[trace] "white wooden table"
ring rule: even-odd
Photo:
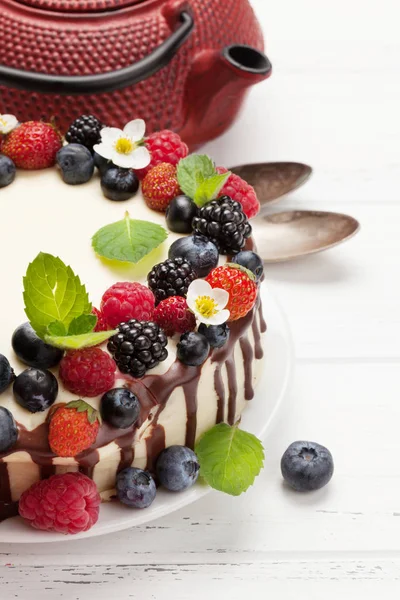
[[[274,76],[254,90],[241,119],[229,133],[206,148],[218,162],[230,165],[261,160],[299,160],[311,164],[316,172],[309,183],[273,209],[310,208],[348,212],[360,220],[363,229],[354,240],[332,251],[298,262],[269,266],[265,274],[289,317],[296,345],[297,365],[290,406],[267,443],[267,465],[252,490],[236,500],[214,493],[186,509],[146,526],[101,538],[57,544],[20,546],[0,544],[0,594],[2,599],[41,600],[64,598],[69,600],[152,599],[160,600],[270,598],[280,600],[356,598],[399,598],[400,583],[400,383],[400,296],[399,292],[400,216],[400,48],[396,0],[301,0],[253,0],[267,34],[269,56],[274,65]],[[336,470],[330,486],[312,495],[290,494],[281,484],[279,460],[287,445],[297,438],[309,438],[327,445],[334,455]]]

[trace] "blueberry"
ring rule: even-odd
[[[177,345],[177,356],[180,361],[186,365],[191,366],[199,366],[204,363],[208,356],[210,349],[210,344],[204,335],[196,332],[187,332],[180,337],[180,341]]]
[[[281,469],[282,475],[286,482],[297,491],[310,491],[319,489],[326,485],[331,479],[334,469],[333,459],[331,454],[327,448],[314,442],[296,441],[289,446],[283,455],[281,461]]]
[[[219,348],[225,345],[229,338],[230,332],[229,326],[225,323],[221,325],[212,325],[208,326],[203,323],[199,326],[198,331],[199,333],[205,336],[209,343],[212,348]]]
[[[17,377],[14,383],[13,390],[16,401],[23,407],[33,413],[43,411],[49,408],[55,402],[58,392],[58,383],[56,378],[51,372],[34,368],[28,368]]]
[[[115,167],[111,167],[101,174],[101,187],[104,195],[109,199],[115,201],[123,201],[127,200],[136,194],[139,188],[139,181],[133,170]]]
[[[27,365],[41,369],[48,369],[57,365],[61,360],[63,356],[63,351],[47,344],[40,338],[39,338],[28,321],[18,327],[14,332],[12,338],[12,346],[19,359]]]
[[[192,220],[197,214],[197,207],[193,200],[187,196],[183,195],[179,195],[170,202],[166,212],[166,220],[168,228],[172,231],[178,233],[188,233],[192,232]]]
[[[61,148],[57,153],[56,158],[57,164],[60,169],[62,178],[65,183],[72,185],[84,184],[90,180],[94,171],[94,161],[90,150],[81,144],[71,143]]]
[[[16,423],[12,414],[7,408],[0,406],[0,453],[5,452],[11,448],[16,442],[18,438],[18,429]]]
[[[129,467],[117,474],[116,489],[118,498],[122,503],[134,508],[146,508],[151,505],[155,498],[156,494],[156,485],[150,473],[141,469]]]
[[[259,255],[252,251],[245,250],[240,252],[233,257],[231,261],[233,263],[238,264],[246,268],[252,272],[255,276],[258,283],[260,281],[264,273],[263,262]]]
[[[9,185],[14,181],[16,173],[16,168],[14,162],[8,157],[4,155],[0,154],[0,188],[5,187]]]
[[[195,234],[190,236],[181,238],[175,241],[171,246],[169,250],[169,258],[174,259],[180,257],[184,258],[189,261],[200,278],[204,278],[218,265],[219,255],[217,248],[209,239],[201,235]]]
[[[15,378],[14,372],[10,365],[10,364],[7,358],[0,353],[0,393],[4,392],[10,384]]]
[[[114,167],[115,169],[115,165],[109,160],[105,158],[96,152],[94,152],[93,156],[95,165],[99,171],[101,175],[106,172],[109,168]]]
[[[140,405],[137,396],[129,390],[125,388],[115,388],[110,390],[102,396],[101,403],[101,415],[104,420],[114,427],[122,429],[128,428],[136,422],[139,417],[140,411]]]
[[[196,454],[190,448],[183,446],[175,445],[169,447],[162,451],[157,460],[156,467],[156,471],[160,484],[170,491],[179,492],[191,487],[196,481],[199,475],[200,466]]]

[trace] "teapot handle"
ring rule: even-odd
[[[111,92],[137,83],[151,76],[167,65],[190,35],[194,27],[194,18],[188,11],[182,11],[178,17],[179,25],[164,42],[143,59],[127,67],[113,71],[98,74],[79,76],[60,76],[22,70],[0,65],[0,85],[13,88],[27,90],[40,93],[51,93],[69,95],[93,94]]]

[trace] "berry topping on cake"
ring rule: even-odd
[[[0,394],[4,392],[8,387],[15,379],[14,371],[11,366],[8,360],[4,355],[0,354]]]
[[[177,358],[184,364],[188,366],[199,366],[203,364],[207,358],[210,350],[210,345],[205,336],[197,332],[189,332],[182,335],[177,346]]]
[[[281,461],[281,469],[282,475],[286,482],[293,488],[298,491],[310,491],[317,490],[325,486],[330,480],[333,474],[334,468],[333,458],[330,452],[326,447],[314,442],[300,441],[296,441],[289,446],[283,455]]]
[[[112,166],[104,170],[101,176],[101,188],[105,197],[114,201],[126,201],[135,195],[139,188],[139,181],[134,171],[130,169],[126,169]]]
[[[197,481],[200,469],[200,465],[196,455],[190,448],[183,446],[175,445],[167,448],[162,451],[157,460],[156,467],[156,471],[158,479],[161,485],[167,489],[174,492],[179,492],[189,488]]]
[[[218,265],[219,259],[219,254],[216,245],[210,241],[207,237],[197,234],[177,239],[171,246],[169,250],[169,258],[174,259],[179,257],[183,258],[189,262],[197,273],[198,277],[206,277],[210,272],[214,268]]]
[[[116,365],[110,356],[104,351],[96,347],[92,347],[79,350],[67,352],[61,362],[59,372],[60,378],[67,390],[79,396],[88,397],[94,397],[104,393],[113,387],[115,378]]]
[[[28,368],[19,375],[16,379],[13,386],[13,391],[15,399],[22,407],[33,413],[44,411],[48,409],[56,400],[58,393],[58,382],[55,376],[50,371],[33,368]]]
[[[9,185],[14,181],[16,173],[16,167],[13,161],[7,156],[0,154],[0,189]]]
[[[230,331],[228,324],[224,323],[220,325],[208,325],[201,323],[198,329],[198,332],[205,336],[209,343],[212,348],[220,348],[224,346],[229,339]]]
[[[2,153],[12,159],[17,168],[32,170],[48,168],[54,165],[56,160],[56,156],[62,145],[60,135],[51,124],[41,122],[29,121],[20,125],[9,133],[4,140],[2,144]]]
[[[226,290],[229,294],[229,300],[226,307],[230,312],[230,321],[234,321],[243,317],[252,309],[256,301],[257,295],[257,284],[253,279],[253,275],[245,269],[238,266],[237,268],[232,264],[227,264],[216,268],[207,276],[206,281],[214,288],[221,288]]]
[[[110,287],[103,295],[101,303],[101,310],[103,317],[108,325],[113,328],[120,323],[135,319],[142,321],[150,321],[153,319],[155,300],[153,293],[145,286],[139,283],[133,282],[119,282]]]
[[[82,400],[77,400],[69,403],[59,408],[52,414],[49,426],[49,434],[48,438],[50,447],[53,453],[61,457],[74,457],[90,447],[96,440],[100,425],[100,419],[99,414],[93,407]]]
[[[240,252],[231,259],[231,262],[242,266],[251,271],[255,276],[257,283],[261,281],[264,271],[263,262],[259,255],[254,252],[249,250],[245,250]]]
[[[97,317],[97,321],[94,330],[96,332],[100,332],[109,330],[110,328],[107,323],[102,312],[96,308],[94,306],[92,309],[92,314],[93,314]]]
[[[173,296],[161,301],[156,308],[154,314],[154,320],[164,331],[168,336],[172,336],[176,333],[184,333],[188,331],[193,331],[196,327],[196,320],[194,314],[189,310],[185,298],[178,296]]]
[[[20,360],[29,366],[41,369],[49,369],[55,367],[61,360],[63,356],[63,351],[47,344],[36,334],[29,322],[25,322],[14,331],[12,338],[12,346],[14,351]]]
[[[136,395],[127,388],[114,388],[105,393],[102,397],[101,402],[101,415],[104,421],[108,423],[113,427],[123,429],[131,427],[138,420],[140,413],[140,404]]]
[[[93,152],[94,165],[96,166],[99,171],[101,175],[109,168],[114,167],[116,166],[112,163],[112,161],[102,156],[96,152]]]
[[[211,201],[200,209],[197,216],[193,219],[193,227],[194,231],[208,237],[217,247],[220,253],[230,255],[238,253],[244,246],[247,238],[250,237],[252,230],[247,218],[243,211],[239,202],[235,202],[229,196],[223,196],[216,200]]]
[[[185,297],[187,293],[190,283],[198,277],[190,262],[183,258],[179,257],[167,260],[154,266],[148,276],[148,285],[154,294],[157,304],[168,297],[173,296],[180,296]]]
[[[126,323],[121,323],[118,327],[119,333],[113,336],[108,343],[108,349],[114,358],[121,372],[129,374],[136,378],[140,378],[144,376],[146,371],[155,367],[167,358],[168,354],[167,348],[168,340],[166,334],[156,323],[149,321],[140,321],[133,319]]]
[[[145,144],[151,155],[151,161],[147,168],[136,171],[139,178],[143,179],[150,170],[161,163],[168,163],[176,166],[180,160],[188,155],[188,147],[181,139],[179,135],[169,130],[163,130],[152,134],[146,139]]]
[[[258,213],[260,209],[260,205],[255,191],[253,187],[237,175],[232,173],[231,174],[221,190],[221,195],[226,195],[230,197],[241,204],[245,214],[249,219],[255,217]],[[221,174],[228,173],[227,169],[218,166],[217,172]]]
[[[180,187],[177,179],[175,166],[167,163],[161,163],[149,171],[142,182],[142,193],[145,201],[149,208],[162,212],[166,211],[167,207],[174,198],[180,194]]]
[[[197,214],[197,207],[193,200],[187,196],[183,195],[179,195],[173,199],[167,207],[166,218],[167,225],[170,230],[177,233],[192,233],[192,223],[193,219]]]
[[[57,152],[56,159],[57,164],[60,170],[61,175],[64,182],[71,185],[78,185],[86,183],[90,180],[94,172],[94,160],[90,150],[81,144],[74,143],[63,147]]]
[[[66,141],[69,143],[74,143],[83,145],[92,152],[94,145],[100,143],[100,132],[104,126],[97,118],[92,115],[82,115],[75,120],[70,126],[65,136]]]
[[[141,469],[132,467],[129,467],[118,473],[117,477],[116,486],[117,496],[120,502],[132,508],[143,509],[151,505],[155,498],[156,494],[156,485],[150,473]]]
[[[53,476],[48,479],[40,481],[32,485],[21,497],[19,503],[19,512],[22,518],[29,522],[34,528],[49,531],[54,531],[65,534],[76,534],[90,529],[98,520],[101,499],[95,484],[91,479],[80,473],[76,472]]]
[[[18,429],[14,418],[11,412],[7,408],[0,406],[0,453],[8,451],[16,442],[18,438]]]

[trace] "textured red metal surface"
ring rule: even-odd
[[[132,119],[140,117],[146,120],[149,132],[165,128],[181,132],[192,148],[201,143],[218,135],[228,127],[236,116],[248,87],[264,77],[241,73],[222,59],[222,50],[230,44],[248,44],[262,51],[263,41],[261,30],[248,0],[167,0],[144,0],[134,5],[128,0],[28,0],[23,3],[12,0],[2,0],[2,10],[0,16],[0,64],[24,70],[61,75],[83,75],[107,72],[125,67],[145,57],[169,36],[174,17],[184,8],[189,6],[196,23],[194,31],[169,64],[156,74],[137,84],[111,93],[75,96],[36,93],[0,86],[0,113],[14,113],[21,119],[47,119],[54,117],[61,130],[65,130],[73,119],[84,113],[92,113],[109,125],[120,126]],[[66,3],[90,7],[96,4],[100,11],[110,2],[115,10],[111,12],[95,12],[71,13],[42,10],[58,4],[61,9]],[[131,5],[120,10],[117,5],[126,3]]]
[[[138,3],[146,0],[16,0],[26,5],[45,10],[48,10],[64,12],[82,12],[99,11],[112,10]]]

